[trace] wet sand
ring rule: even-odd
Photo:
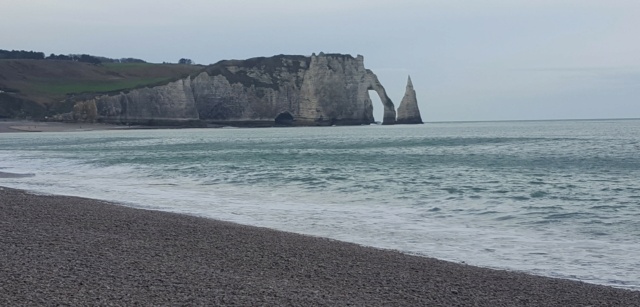
[[[177,214],[129,208],[100,201],[73,197],[36,195],[13,189],[0,187],[0,305],[133,305],[156,306],[162,305],[313,306],[562,306],[640,306],[640,292],[506,271],[494,270],[414,256],[321,238],[313,237]]]

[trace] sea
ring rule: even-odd
[[[0,178],[0,186],[30,190],[38,193],[80,196],[110,201],[133,207],[174,212],[328,238],[477,266],[525,272],[538,275],[575,280],[640,291],[640,120],[578,120],[558,121],[448,122],[419,125],[270,128],[240,128],[149,130],[118,130],[52,133],[0,133],[0,171],[30,175],[22,178]]]

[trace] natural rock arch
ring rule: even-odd
[[[375,91],[378,95],[383,105],[384,109],[382,124],[385,125],[391,125],[395,124],[396,120],[396,114],[395,107],[392,101],[386,93],[386,91],[379,81],[377,77],[371,70],[367,69],[366,72],[366,78],[365,82],[366,86],[366,97],[369,97],[368,91],[371,90]],[[371,101],[369,98],[369,102]]]

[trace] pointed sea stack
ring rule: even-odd
[[[398,108],[397,113],[397,117],[396,124],[423,124],[418,106],[415,90],[414,90],[410,76],[409,76],[406,88],[405,94]]]

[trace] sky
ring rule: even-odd
[[[225,59],[240,59],[281,54],[341,53],[364,56],[365,65],[377,75],[392,100],[398,106],[404,94],[407,78],[410,74],[416,92],[423,120],[429,122],[458,121],[623,118],[640,118],[640,0],[334,0],[312,1],[290,0],[109,0],[3,0],[0,16],[0,49],[41,51],[47,54],[88,54],[113,58],[133,57],[152,62],[176,62],[181,58],[188,58],[199,64],[210,64]],[[382,105],[375,94],[371,93],[374,103],[374,117],[381,119]]]

